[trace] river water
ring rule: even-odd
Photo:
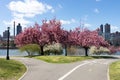
[[[22,52],[18,50],[20,49],[9,49],[9,55],[12,56],[27,56],[27,53],[26,52]],[[7,49],[0,49],[0,56],[6,56],[7,54]],[[116,55],[120,55],[120,52],[115,53],[117,54],[113,54]],[[64,54],[64,51],[63,52]]]
[[[28,54],[25,52],[20,52],[19,49],[9,49],[9,55],[12,56],[26,56]],[[0,49],[0,56],[6,56],[7,54],[7,49]]]

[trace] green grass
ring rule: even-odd
[[[17,61],[13,60],[6,60],[2,58],[0,58],[0,80],[17,80],[25,73],[26,69],[26,67],[21,63]]]
[[[86,56],[88,57],[84,56],[34,56],[33,58],[39,59],[50,63],[68,63],[80,61],[90,59],[95,59],[98,58],[96,59],[103,58],[110,58],[112,57],[102,56]]]
[[[118,62],[114,62],[110,65],[109,69],[110,71],[109,70],[110,74],[110,80],[120,80],[120,61],[116,61]]]

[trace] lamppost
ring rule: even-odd
[[[10,27],[8,27],[8,31],[7,34],[8,32],[7,36],[8,34],[7,38],[8,36],[7,43],[7,53],[6,60],[10,60],[9,55],[9,41],[10,31],[9,33]]]

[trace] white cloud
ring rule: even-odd
[[[10,21],[3,21],[3,22],[6,26],[10,26],[13,27],[13,23],[15,20],[15,24],[18,25],[18,23],[22,23],[21,24],[23,28],[26,27],[27,27],[27,25],[31,23],[31,22],[25,19],[21,18],[15,18]]]
[[[61,25],[69,25],[75,23],[77,23],[78,25],[79,22],[74,19],[70,19],[72,20],[61,20],[59,21],[63,24]],[[93,25],[90,24],[85,22],[80,22],[80,26],[80,27],[89,28]]]
[[[116,26],[112,25],[111,26],[111,32],[115,32],[120,30],[120,28]]]
[[[42,14],[48,12],[49,11],[53,12],[54,11],[53,7],[47,4],[40,2],[39,2],[36,0],[26,0],[22,1],[12,1],[8,4],[8,8],[14,13],[12,14],[17,14],[13,16],[17,16],[17,17],[22,14],[24,18],[25,17],[33,17],[38,14]]]
[[[92,26],[91,24],[87,23],[86,24],[85,22],[84,27],[88,28]]]
[[[60,20],[60,21],[63,25],[75,23],[77,21],[74,19],[70,19],[72,20]]]
[[[100,0],[96,0],[96,2],[102,1]]]
[[[100,12],[96,7],[94,10],[95,13],[100,13]]]
[[[61,20],[59,21],[63,24],[71,24],[71,22],[67,20]]]
[[[11,12],[13,17],[10,21],[5,21],[4,19],[3,24],[4,22],[5,26],[11,26],[12,28],[10,29],[13,29],[13,22],[15,21],[17,26],[18,23],[22,23],[21,24],[23,28],[26,27],[32,23],[32,21],[31,23],[28,19],[27,21],[27,18],[34,18],[35,16],[41,14],[39,15],[49,12],[54,13],[55,11],[52,6],[45,3],[40,2],[37,0],[22,0],[24,1],[17,0],[13,0],[15,1],[11,1],[7,6],[8,8]]]

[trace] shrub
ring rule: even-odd
[[[102,47],[98,48],[94,46],[93,45],[90,49],[90,53],[92,54],[96,54],[99,55],[105,53],[109,53],[110,52],[109,49]]]
[[[53,43],[55,44],[45,46],[44,51],[46,55],[50,55],[50,53],[57,55],[58,53],[58,55],[62,54],[62,49],[63,51],[62,46],[60,43]]]
[[[26,45],[25,45],[21,47],[20,48],[21,53],[22,52],[26,51],[28,54],[28,56],[32,56],[36,54],[36,53],[39,54],[40,54],[40,50],[39,45],[35,44],[28,44]]]
[[[67,50],[70,55],[74,55],[77,51],[77,48],[75,46],[71,46],[67,48]]]

